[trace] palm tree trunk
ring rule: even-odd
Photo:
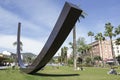
[[[103,54],[102,42],[103,41],[100,41],[101,53],[102,58],[102,62],[103,66],[101,67],[105,67],[104,66]]]
[[[76,26],[74,26],[73,29],[73,52],[74,64],[74,69],[76,70],[77,65],[76,64]]]
[[[115,65],[117,65],[117,61],[115,57],[114,50],[113,52],[113,47],[112,38],[110,38],[111,48],[112,55]]]
[[[93,61],[93,48],[91,44],[91,57],[92,63]],[[92,44],[92,35],[91,37],[91,42]]]

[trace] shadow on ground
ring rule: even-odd
[[[40,73],[36,73],[32,75],[40,76],[51,77],[60,77],[73,76],[80,76],[80,74],[50,74]]]

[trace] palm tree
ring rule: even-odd
[[[88,36],[91,36],[91,42],[92,44],[92,39],[94,35],[94,33],[90,31],[88,32]]]
[[[94,35],[94,33],[90,31],[88,32],[88,36],[91,36],[91,42],[92,44],[92,39]],[[91,48],[91,60],[93,58],[93,54],[92,45]]]
[[[103,55],[102,45],[102,41],[106,39],[105,38],[102,34],[103,33],[99,33],[95,36],[95,40],[98,40],[100,44],[100,54],[102,54],[102,61],[104,67]]]
[[[74,64],[74,69],[76,70],[77,67],[76,62],[77,62],[76,55],[77,51],[76,50],[76,25],[74,25],[73,30],[73,52]],[[85,18],[85,15],[88,15],[83,11],[81,15],[80,14],[80,18]],[[78,22],[80,22],[80,19],[78,19]]]
[[[86,44],[85,39],[84,37],[80,37],[77,41],[77,53],[78,51],[83,58],[83,55],[86,55],[84,56],[89,55],[87,53],[90,49],[91,47],[90,46]]]
[[[66,65],[68,60],[67,59],[67,55],[68,47],[64,46],[64,51],[65,57],[65,61]]]
[[[115,42],[117,44],[115,45],[120,45],[120,38],[117,38]]]
[[[102,61],[102,60],[101,56],[94,56],[94,61],[98,61],[98,62],[101,61]],[[99,66],[98,63],[97,64],[95,63],[98,67]]]
[[[73,43],[71,42],[69,42],[70,47],[72,50],[71,54],[72,52],[71,58],[73,59],[74,55],[73,57]],[[72,60],[72,61],[73,61],[74,60]]]
[[[100,56],[95,56],[94,59],[95,60],[99,61],[102,60]]]
[[[106,23],[105,26],[105,35],[104,33],[105,36],[110,38],[111,48],[112,56],[115,63],[116,65],[116,60],[115,55],[113,51],[113,46],[112,39],[114,35],[115,37],[115,33],[113,31],[114,28],[111,23]]]
[[[84,54],[86,50],[85,38],[84,37],[80,37],[77,41],[77,51],[81,53],[82,54]]]
[[[23,47],[23,44],[20,40],[20,50],[22,51],[23,50],[22,45]],[[13,44],[13,46],[17,46],[17,42],[15,41]]]
[[[120,24],[116,29],[115,27],[115,31],[116,35],[119,35],[120,33]],[[118,38],[117,38],[115,42],[117,44],[115,45],[120,45],[120,37]]]
[[[120,24],[116,29],[115,27],[115,31],[116,35],[119,35],[120,33]]]
[[[77,67],[76,62],[77,62],[76,57],[76,52],[77,54],[76,49],[76,26],[74,26],[73,29],[73,55],[74,67],[75,71]]]
[[[63,62],[67,64],[67,53],[68,47],[64,46],[65,47],[61,48],[61,61],[63,64]]]
[[[65,49],[61,48],[61,63],[65,62],[64,61],[64,50]]]
[[[70,48],[73,49],[73,43],[71,42],[69,42]]]

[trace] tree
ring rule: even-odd
[[[120,55],[119,55],[116,57],[119,64],[120,64]]]
[[[119,35],[120,33],[120,24],[116,29],[115,27],[115,31],[116,35]],[[117,44],[115,45],[120,45],[120,37],[118,38],[117,38],[115,42]]]
[[[91,36],[91,42],[92,44],[92,39],[94,35],[94,33],[90,31],[88,32],[88,36]]]
[[[95,56],[94,58],[95,64],[97,64],[98,67],[99,61],[104,60],[99,56]],[[95,62],[98,61],[97,63]],[[103,65],[104,67],[104,64]]]
[[[64,46],[65,47],[61,48],[61,61],[63,64],[63,62],[67,64],[67,53],[68,47]]]
[[[73,43],[71,42],[69,42],[70,48],[73,49]]]
[[[91,36],[91,42],[92,44],[92,39],[94,35],[94,33],[90,31],[88,32],[88,36]],[[91,46],[91,58],[93,58],[93,51]]]
[[[74,26],[73,29],[73,55],[74,67],[75,71],[77,66],[76,64],[77,60],[76,62],[76,52],[77,54],[76,49],[76,26]]]
[[[91,66],[92,61],[91,57],[87,56],[85,59],[86,64],[87,66]]]
[[[65,62],[64,61],[64,51],[62,47],[61,49],[61,63]]]
[[[84,37],[80,37],[77,41],[77,51],[81,53],[82,55],[86,54],[87,50],[89,50],[91,48],[86,44],[85,39]]]
[[[83,60],[81,57],[77,57],[79,58],[77,59],[78,63],[82,64]]]
[[[22,45],[23,47],[23,44],[20,40],[20,50],[22,51],[23,50]],[[17,42],[15,42],[14,41],[13,46],[17,46]]]
[[[102,41],[106,39],[105,38],[102,34],[103,33],[97,33],[96,37],[95,35],[95,40],[98,40],[100,44],[100,54],[102,54],[102,61],[104,67],[103,55],[102,45]]]
[[[76,64],[77,60],[76,59],[76,52],[77,54],[76,49],[76,25],[74,25],[73,30],[73,52],[74,64],[74,69],[76,70],[77,65]],[[82,13],[80,16],[80,18],[85,18],[85,15],[87,15],[83,10]],[[78,19],[78,22],[80,22],[80,19]]]
[[[106,23],[105,26],[105,33],[104,31],[105,35],[104,33],[105,36],[110,38],[111,47],[111,51],[112,53],[113,59],[116,65],[116,60],[115,55],[113,51],[113,46],[112,39],[114,35],[115,37],[115,33],[113,32],[114,28],[111,23]]]
[[[80,65],[81,70],[83,70],[82,64],[83,62],[83,60],[80,56],[79,58],[78,56],[77,61]]]
[[[76,66],[77,57],[76,55],[78,51],[79,53],[80,51],[81,55],[86,53],[86,51],[90,49],[90,46],[87,45],[85,41],[85,38],[84,37],[80,37],[77,41],[77,43],[75,39],[74,43],[70,42],[69,44],[73,50],[73,54],[74,64],[74,69],[76,69],[77,65]],[[75,52],[74,53],[74,51],[75,51]]]
[[[70,57],[70,59],[68,59],[68,63],[72,64],[73,62],[74,64],[74,60],[73,47],[73,43],[71,42],[69,42],[70,47],[72,50],[72,52],[70,53],[72,53]]]
[[[115,31],[116,35],[119,35],[120,33],[120,24],[116,29],[115,27]]]
[[[120,38],[117,38],[115,42],[117,44],[115,45],[120,45]]]
[[[67,65],[67,55],[68,47],[64,46],[64,52],[65,62]]]
[[[29,66],[30,65],[32,61],[32,58],[28,56],[27,58],[27,62]]]
[[[94,59],[95,60],[99,61],[102,60],[100,56],[95,56]]]

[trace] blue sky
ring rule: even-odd
[[[22,22],[21,40],[23,43],[23,52],[32,52],[36,54],[38,54],[45,43],[56,22],[61,11],[65,2],[66,1],[70,2],[74,4],[79,5],[82,10],[88,14],[85,19],[81,19],[81,22],[76,24],[77,28],[77,38],[80,37],[85,37],[87,43],[90,43],[90,37],[86,36],[89,31],[93,31],[94,33],[103,32],[104,32],[104,29],[105,23],[110,22],[111,22],[114,27],[118,27],[116,26],[120,25],[120,0],[0,0],[0,52],[7,50],[12,52],[16,52],[16,47],[12,45],[16,40],[17,28],[18,22]],[[63,45],[64,47],[64,45],[68,46],[68,42],[72,42],[72,33],[71,33],[66,40]]]

